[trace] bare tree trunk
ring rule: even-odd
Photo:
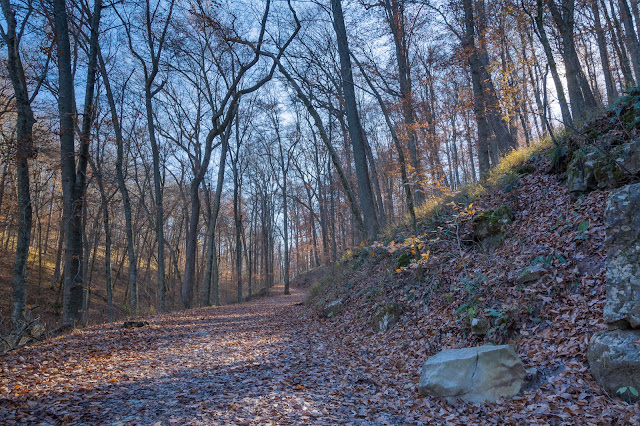
[[[234,182],[233,195],[233,208],[234,220],[235,242],[236,247],[235,254],[236,284],[237,282],[237,302],[241,303],[243,299],[242,280],[242,224],[240,184],[240,177],[236,162],[233,162],[233,169]],[[237,161],[237,151],[236,154],[236,158],[233,159]],[[285,225],[286,223],[286,211],[285,213]],[[236,136],[238,136],[236,131]]]
[[[565,66],[567,83],[573,119],[584,119],[589,109],[597,107],[597,103],[584,74],[577,53],[574,38],[574,21],[575,0],[561,0],[561,6],[556,5],[556,0],[550,0],[547,3],[559,34],[562,44],[562,55]]]
[[[634,81],[629,60],[624,43],[621,26],[616,16],[614,5],[612,0],[610,0],[609,4],[611,8],[611,17],[609,14],[605,0],[602,0],[602,6],[608,28],[610,28],[613,47],[618,57],[625,84],[627,86],[633,85]]]
[[[512,149],[516,148],[517,142],[514,136],[510,133],[508,123],[504,119],[497,93],[491,76],[489,72],[490,67],[485,37],[486,29],[486,15],[485,11],[484,0],[480,0],[476,3],[478,11],[478,30],[477,35],[478,43],[477,48],[479,48],[477,55],[478,64],[476,66],[480,74],[487,120],[496,137],[496,142],[498,146],[498,157]],[[471,15],[472,22],[473,24],[473,15]]]
[[[199,194],[200,180],[195,176],[189,186],[189,196],[191,209],[187,223],[186,242],[185,259],[184,280],[182,284],[181,300],[182,306],[185,310],[191,308],[193,300],[193,286],[195,278],[195,272],[198,226],[200,214],[200,201]]]
[[[10,4],[9,0],[2,0],[1,7],[8,27],[2,35],[7,46],[7,69],[9,73],[14,93],[17,112],[16,129],[16,145],[15,158],[17,181],[17,192],[19,215],[17,243],[13,266],[12,287],[12,312],[11,316],[13,329],[17,330],[24,321],[26,305],[26,286],[25,277],[31,239],[32,215],[29,168],[28,160],[36,154],[33,145],[33,126],[35,122],[32,109],[24,70],[19,51],[20,39],[16,31],[17,25],[15,13]],[[5,176],[6,168],[3,172],[3,182]]]
[[[602,27],[599,8],[597,0],[591,0],[591,7],[594,18],[596,37],[603,74],[604,76],[608,102],[612,103],[615,99],[617,95],[613,81],[611,71],[611,67],[607,50],[607,44],[605,35]]]
[[[330,154],[331,161],[336,170],[348,200],[349,206],[356,222],[357,227],[364,235],[365,231],[364,221],[356,203],[354,195],[348,180],[344,172],[340,161],[326,132],[320,116],[311,102],[308,96],[307,97],[298,84],[291,75],[279,61],[278,68],[280,72],[294,89],[298,97],[303,103],[308,112],[312,117],[321,139]]]
[[[341,73],[345,104],[349,126],[349,133],[353,150],[360,201],[362,212],[365,219],[366,238],[373,239],[379,229],[379,225],[369,174],[364,143],[364,138],[357,107],[350,55],[341,4],[341,0],[331,0],[334,28],[336,35],[341,67]]]
[[[138,310],[138,297],[137,268],[136,256],[131,206],[131,203],[128,189],[126,185],[123,165],[124,159],[124,140],[115,102],[104,60],[99,50],[100,69],[111,114],[111,123],[114,129],[117,150],[116,159],[116,172],[119,190],[122,195],[123,208],[124,212],[129,268],[128,286],[130,313],[137,316]]]
[[[405,130],[408,137],[408,143],[410,162],[412,168],[412,172],[416,174],[417,180],[422,180],[422,171],[418,154],[418,141],[416,129],[415,116],[412,94],[411,72],[408,55],[408,41],[405,33],[404,0],[384,0],[384,4],[386,19],[392,34],[395,48],[397,68]],[[413,193],[415,200],[415,204],[419,205],[425,200],[425,195],[418,184],[413,188]]]
[[[85,104],[81,134],[81,144],[77,160],[78,164],[76,169],[76,158],[74,142],[74,118],[75,104],[68,22],[65,0],[53,0],[55,28],[57,42],[59,85],[58,98],[60,125],[61,166],[65,225],[65,272],[63,302],[63,325],[74,326],[82,317],[84,276],[83,265],[82,222],[83,199],[86,187],[86,175],[90,127],[93,116],[93,97],[97,58],[98,35],[101,7],[101,0],[95,0],[91,22],[91,35],[89,45],[89,58],[85,94]]]
[[[560,105],[562,118],[565,125],[570,126],[572,125],[572,118],[570,113],[569,106],[564,93],[564,89],[558,72],[557,67],[544,25],[543,14],[543,4],[542,0],[537,0],[537,13],[535,20],[537,30],[537,34],[543,46],[549,67],[556,89],[558,100]]]
[[[223,185],[226,160],[228,148],[229,136],[229,131],[222,134],[222,148],[220,156],[216,187],[211,214],[209,218],[207,241],[208,247],[207,263],[203,288],[204,296],[203,298],[205,306],[209,306],[211,299],[211,290],[213,290],[213,304],[218,307],[220,303],[219,292],[218,261],[215,246],[215,229],[220,207],[220,203]]]
[[[622,22],[625,30],[625,42],[630,53],[635,73],[636,81],[640,83],[640,45],[638,41],[638,37],[635,31],[630,9],[626,0],[618,0],[620,16]]]
[[[465,33],[463,42],[470,67],[474,101],[474,111],[476,116],[477,124],[478,142],[477,140],[479,170],[480,178],[485,177],[489,171],[490,167],[490,141],[489,143],[490,129],[487,119],[487,109],[484,100],[482,77],[480,69],[480,64],[474,38],[475,31],[473,13],[473,5],[471,0],[463,0],[464,17]]]
[[[412,228],[415,232],[417,229],[417,225],[414,204],[414,199],[409,181],[403,149],[385,104],[380,93],[375,86],[357,59],[352,55],[353,59],[359,67],[364,78],[379,104],[388,129],[389,130],[398,155],[398,160],[400,167],[402,183],[404,188],[407,207],[411,220]]]

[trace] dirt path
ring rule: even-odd
[[[372,380],[358,376],[349,363],[349,353],[336,353],[342,346],[325,340],[313,326],[318,320],[310,309],[300,304],[305,294],[295,289],[292,296],[276,296],[244,304],[150,317],[148,326],[134,329],[121,329],[119,323],[89,328],[12,353],[0,359],[0,424],[24,423],[119,424],[298,424],[302,423],[325,424],[352,422],[363,424],[400,424],[405,420],[391,413],[378,412],[374,404],[368,407],[361,405],[362,393],[373,397],[377,388]]]

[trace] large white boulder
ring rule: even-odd
[[[526,375],[523,364],[513,349],[507,345],[485,345],[476,347],[457,349],[443,350],[426,361],[422,369],[418,390],[421,395],[428,395],[443,397],[452,402],[459,398],[465,401],[479,403],[487,401],[493,402],[502,397],[512,397],[519,393]]]

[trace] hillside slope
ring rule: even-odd
[[[459,404],[453,405],[430,397],[416,400],[440,413],[433,418],[462,420],[481,415],[488,421],[596,423],[638,422],[638,407],[604,393],[592,378],[585,355],[590,337],[597,331],[606,328],[601,316],[605,300],[605,231],[603,213],[610,190],[596,190],[576,199],[572,198],[564,180],[566,173],[551,173],[553,156],[558,150],[542,148],[526,154],[526,162],[512,160],[524,156],[514,152],[509,167],[505,167],[481,196],[458,194],[433,207],[422,221],[419,235],[410,235],[405,227],[394,230],[386,240],[350,250],[313,285],[308,301],[324,317],[332,335],[343,336],[344,343],[371,351],[371,362],[390,369],[385,375],[411,386],[417,384],[421,366],[427,358],[444,349],[475,346],[487,343],[511,344],[522,360],[528,375],[523,391],[515,399],[486,405]],[[471,322],[486,325],[485,330],[472,330]]]

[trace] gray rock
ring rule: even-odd
[[[473,225],[472,238],[476,241],[480,242],[481,247],[485,251],[491,251],[498,247],[505,238],[510,224],[512,223],[515,217],[514,213],[506,206],[502,206],[494,210],[488,210],[473,218]]]
[[[612,150],[612,155],[615,162],[624,174],[636,176],[640,173],[640,138],[637,138]]]
[[[516,283],[520,285],[525,285],[539,280],[546,271],[546,268],[541,264],[537,264],[525,268],[521,270],[517,273]]]
[[[640,173],[640,137],[612,149],[607,146],[597,147],[592,145],[584,147],[575,152],[568,166],[567,173],[567,183],[569,190],[573,196],[583,194],[596,189],[609,189],[617,187],[621,182]]]
[[[44,337],[46,333],[46,329],[44,325],[39,322],[35,322],[29,329],[29,333],[31,337],[37,340],[39,340]]]
[[[343,303],[341,299],[337,299],[325,305],[323,312],[325,317],[329,318],[334,316],[343,310]]]
[[[615,324],[621,328],[631,327],[636,328],[640,327],[640,183],[625,186],[612,193],[608,199],[605,211],[606,238],[605,243],[607,250],[606,266],[607,298],[603,313],[605,322]]]
[[[481,337],[486,335],[490,328],[490,323],[487,318],[479,318],[477,317],[472,319],[470,324],[472,333],[473,334]]]
[[[507,345],[498,346],[490,345],[468,348],[443,350],[426,361],[422,369],[418,390],[421,395],[428,395],[443,397],[452,402],[459,398],[465,401],[479,403],[487,401],[493,402],[502,397],[511,397],[518,394],[524,381],[526,373],[521,361],[513,349]]]
[[[403,311],[402,307],[396,303],[386,303],[386,304],[377,306],[374,311],[373,318],[373,323],[377,330],[382,331],[386,331],[390,329],[398,320]]]
[[[626,400],[638,402],[639,398],[628,388],[632,387],[635,391],[640,392],[640,330],[609,330],[596,333],[590,340],[587,357],[593,377],[604,389],[612,395],[621,397]],[[618,391],[627,388],[625,392]]]
[[[593,146],[587,146],[576,151],[573,156],[567,168],[567,183],[570,193],[575,196],[598,188],[598,181],[596,178],[596,170],[600,170],[606,162],[606,157],[603,151]]]

